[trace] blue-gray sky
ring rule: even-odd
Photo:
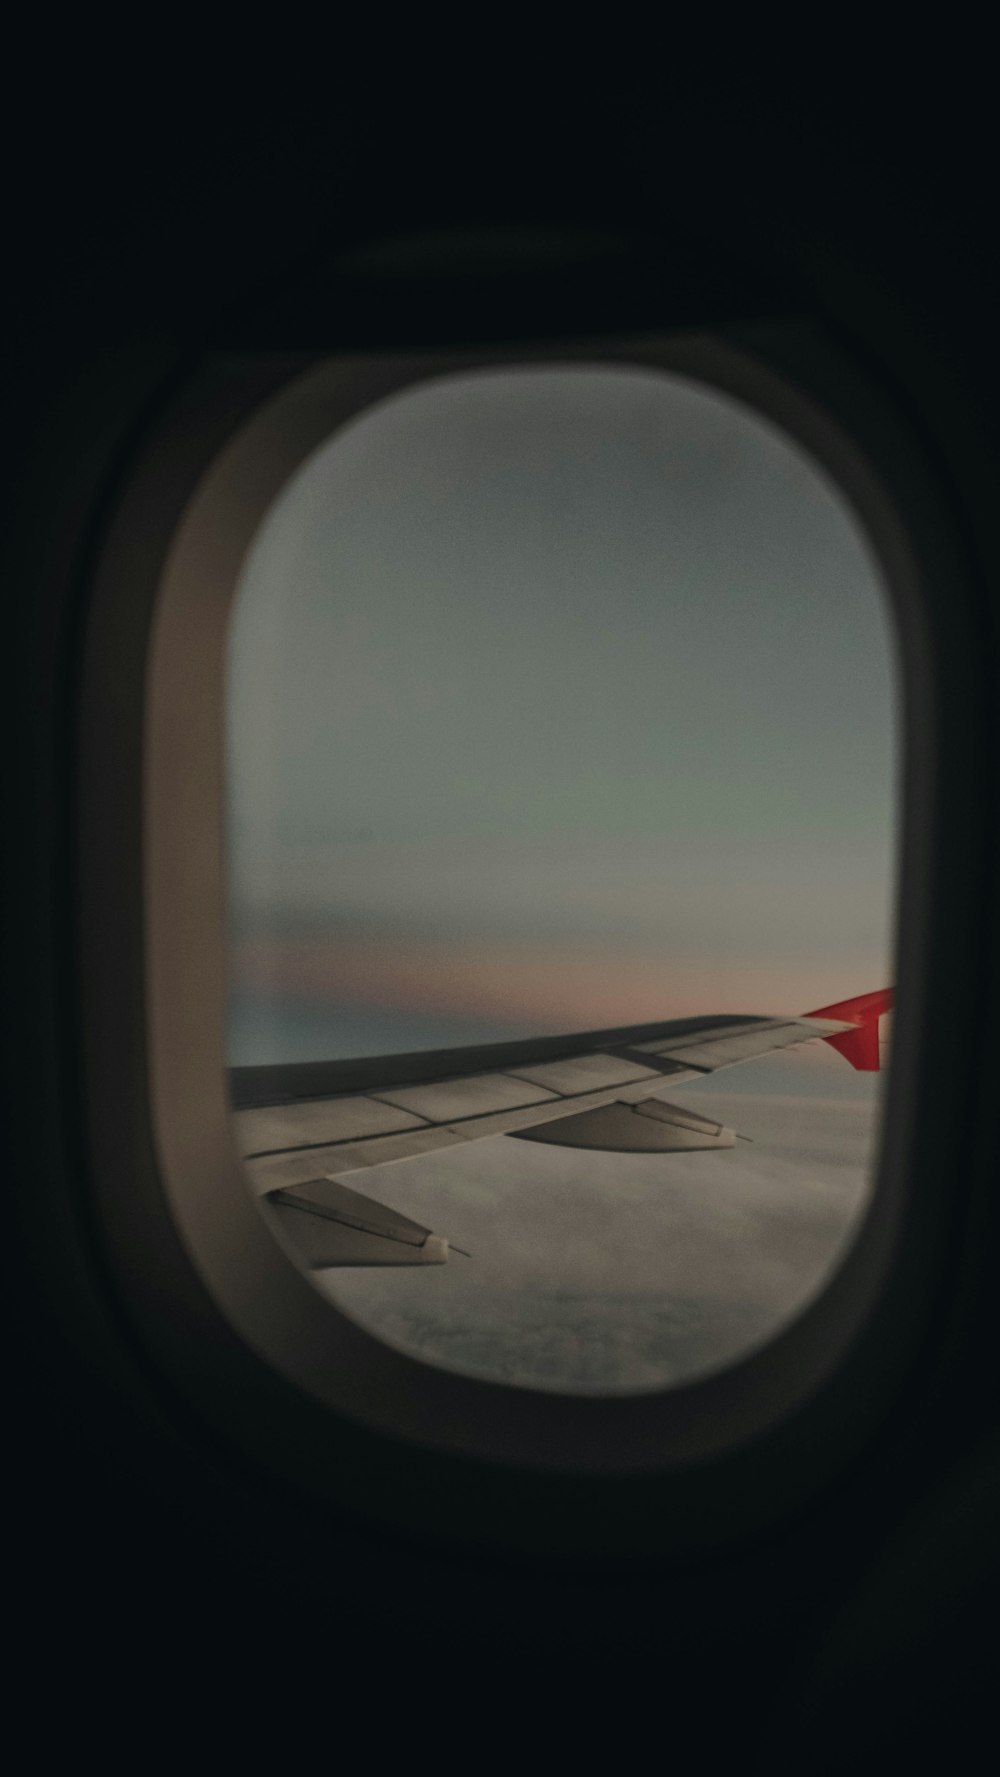
[[[232,1061],[332,1058],[715,1012],[793,1012],[887,984],[891,976],[897,764],[893,640],[887,604],[866,541],[840,495],[799,447],[742,403],[685,377],[639,367],[569,364],[438,377],[368,409],[309,458],[267,515],[247,561],[231,629],[228,711]],[[435,1285],[430,1275],[340,1278],[347,1300],[404,1302]],[[816,1097],[813,1074],[775,1062],[759,1084],[760,1103]],[[860,1202],[867,1177],[858,1130],[875,1105],[860,1081],[844,1130]],[[739,1176],[744,1157],[703,1155],[656,1164]],[[460,1163],[446,1155],[413,1164],[415,1179],[450,1178]],[[589,1181],[623,1176],[615,1161],[564,1161]],[[525,1144],[488,1144],[501,1172],[526,1165]],[[511,1258],[505,1273],[522,1307],[536,1287]],[[619,1294],[648,1286],[625,1264]],[[769,1136],[745,1177],[758,1178]]]

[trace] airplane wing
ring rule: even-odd
[[[733,1147],[735,1132],[692,1110],[665,1102],[659,1089],[817,1038],[833,1044],[856,1068],[878,1067],[878,1017],[894,1003],[888,988],[794,1018],[708,1017],[512,1043],[360,1061],[234,1069],[230,1075],[237,1143],[256,1189],[304,1262],[311,1267],[440,1263],[448,1257],[448,1242],[343,1183],[342,1175],[498,1134],[578,1148],[629,1153],[661,1153]]]

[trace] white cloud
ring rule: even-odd
[[[878,1123],[878,1100],[757,1096],[701,1090],[690,1099],[755,1138],[730,1153],[668,1156],[607,1156],[498,1138],[365,1174],[363,1189],[468,1248],[471,1258],[453,1255],[447,1267],[415,1271],[330,1272],[320,1281],[336,1302],[388,1343],[449,1369],[543,1389],[590,1393],[633,1392],[664,1387],[729,1364],[771,1336],[814,1297],[835,1268],[858,1226],[869,1193]]]

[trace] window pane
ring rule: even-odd
[[[393,1054],[714,1014],[796,1015],[890,983],[896,762],[893,636],[875,564],[853,514],[820,468],[768,420],[707,384],[637,365],[567,363],[440,376],[382,401],[341,429],[294,476],[258,531],[231,620],[229,704],[230,1063],[240,1066]],[[622,1154],[492,1136],[349,1175],[347,1183],[468,1250],[432,1268],[316,1271],[319,1287],[388,1342],[446,1367],[538,1387],[606,1393],[658,1388],[733,1361],[813,1298],[848,1244],[870,1190],[883,1074],[858,1071],[820,1040],[653,1091],[749,1138],[727,1151]]]

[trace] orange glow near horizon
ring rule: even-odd
[[[245,940],[233,947],[231,981],[236,988],[265,996],[317,1004],[347,1002],[449,1015],[483,1016],[537,1030],[598,1028],[726,1011],[797,1014],[823,1000],[883,985],[881,960],[861,959],[849,979],[821,968],[760,961],[749,967],[705,961],[668,962],[659,970],[637,956],[563,948],[541,952],[531,945],[414,944],[382,937],[322,944],[310,939]]]

